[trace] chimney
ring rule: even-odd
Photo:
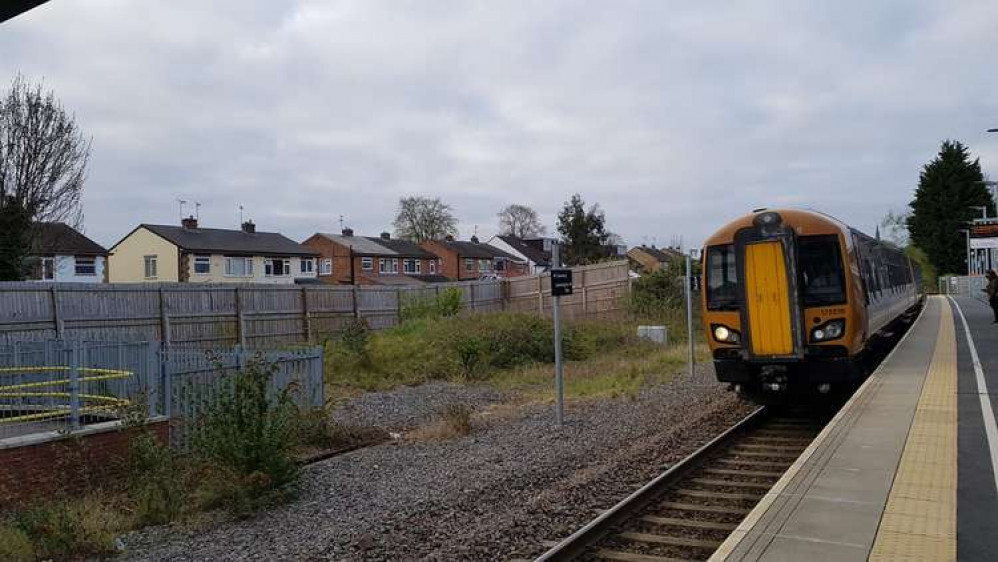
[[[247,220],[246,222],[242,223],[241,227],[243,232],[249,234],[253,234],[256,232],[255,225],[251,220]]]
[[[470,239],[471,242],[475,244],[478,244],[479,242],[479,238],[476,236],[478,235],[473,235]]]
[[[449,242],[453,242],[454,240],[454,239],[453,235],[449,235],[449,234],[445,236],[445,241]]]
[[[192,216],[182,219],[182,228],[190,230],[194,230],[198,228],[198,223],[197,219]]]
[[[383,240],[390,240],[390,233],[386,232],[382,232],[379,237]]]
[[[347,227],[342,229],[342,235],[345,237],[351,237],[355,234],[352,228]]]

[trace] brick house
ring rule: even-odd
[[[645,246],[643,245],[632,248],[626,253],[631,266],[631,269],[639,273],[648,273],[662,269],[674,264],[681,262],[684,258],[683,254],[670,248],[657,248],[654,246]]]
[[[557,241],[552,238],[540,238],[524,239],[509,235],[495,235],[487,243],[526,262],[529,274],[541,274],[551,269],[552,253],[552,245]]]
[[[503,278],[523,276],[529,274],[529,267],[526,261],[491,245],[481,243],[477,237],[473,236],[470,241],[457,241],[450,237],[443,240],[426,241],[420,246],[440,258],[442,275],[454,280],[471,280],[485,278]]]
[[[440,262],[437,256],[408,241],[392,239],[389,233],[382,233],[380,237],[355,236],[352,229],[346,228],[340,234],[316,233],[301,244],[319,253],[318,272],[320,281],[330,284],[384,285],[433,283],[449,280],[439,271]]]

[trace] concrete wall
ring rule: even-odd
[[[162,282],[179,282],[179,253],[177,247],[168,241],[143,228],[139,228],[111,250],[108,280],[113,283]],[[157,276],[153,278],[145,278],[145,263],[144,258],[149,255],[157,255]]]

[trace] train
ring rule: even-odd
[[[867,374],[873,349],[903,321],[911,318],[923,300],[919,269],[900,248],[863,233],[830,216],[811,210],[785,209],[758,209],[721,227],[705,241],[701,257],[702,319],[717,378],[755,402],[771,403],[804,393],[825,394],[854,388]]]

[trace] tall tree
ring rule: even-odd
[[[498,214],[499,220],[499,229],[501,234],[515,236],[519,238],[534,238],[542,235],[546,232],[546,228],[540,222],[538,214],[535,210],[528,206],[517,204],[511,204],[506,207]]]
[[[967,272],[966,254],[964,235],[959,230],[967,228],[973,218],[979,217],[982,213],[974,206],[987,206],[990,215],[994,216],[995,208],[994,202],[983,181],[979,160],[971,160],[968,149],[961,142],[948,140],[943,142],[937,156],[922,169],[914,200],[910,204],[911,212],[907,222],[911,243],[923,250],[929,261],[940,274]]]
[[[575,194],[564,206],[558,217],[558,230],[561,235],[564,252],[562,258],[567,265],[576,265],[592,263],[608,256],[604,247],[610,235],[605,228],[605,216],[598,204],[594,204],[587,211],[584,202],[579,194]]]
[[[51,91],[45,92],[40,85],[30,85],[19,75],[14,80],[9,90],[0,97],[0,280],[20,280],[25,270],[25,259],[35,237],[34,223],[60,221],[77,227],[82,218],[80,203],[90,151],[90,142],[76,125],[75,118],[64,109]]]
[[[453,214],[450,206],[444,203],[438,198],[431,198],[419,196],[401,197],[395,219],[393,223],[396,237],[418,243],[428,240],[442,239],[449,235],[456,236],[457,232],[457,220]]]

